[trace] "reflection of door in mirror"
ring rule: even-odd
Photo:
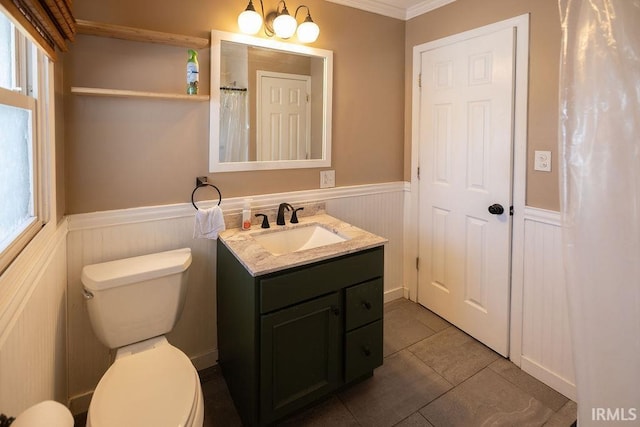
[[[307,75],[301,75],[271,72],[259,70],[257,74],[257,130],[256,134],[257,160],[261,161],[288,160],[302,160],[310,158],[310,147],[311,135],[310,128],[311,106],[310,102],[311,82],[311,77]]]

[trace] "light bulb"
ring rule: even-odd
[[[238,25],[241,32],[252,35],[257,33],[260,29],[262,25],[262,18],[260,14],[256,12],[251,1],[250,1],[245,11],[242,12],[238,17]]]
[[[297,25],[296,19],[287,13],[285,8],[282,14],[278,15],[273,22],[273,27],[275,34],[279,37],[283,39],[288,39],[295,33]]]
[[[297,31],[297,36],[299,41],[303,43],[311,43],[317,40],[320,30],[317,24],[312,21],[310,15],[308,15],[304,22],[298,26]]]

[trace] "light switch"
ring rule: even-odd
[[[535,154],[534,170],[539,171],[544,171],[551,172],[551,151],[537,151],[536,149]]]
[[[320,188],[330,188],[335,187],[335,170],[323,170],[325,171],[320,171]]]

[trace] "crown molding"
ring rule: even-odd
[[[408,20],[448,4],[456,0],[422,0],[415,4],[404,7],[397,4],[403,1],[393,0],[327,0],[333,3],[355,8],[390,17],[403,20]]]
[[[408,20],[441,7],[446,5],[455,1],[456,0],[425,0],[407,8],[406,13],[406,20]]]

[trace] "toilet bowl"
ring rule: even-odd
[[[87,417],[87,427],[134,426],[203,426],[203,397],[198,375],[191,362],[187,356],[168,342],[163,336],[119,349],[115,361],[101,379],[93,395]]]
[[[100,380],[93,394],[87,417],[87,427],[152,427],[170,426],[199,427],[203,426],[204,412],[203,397],[198,374],[190,360],[182,351],[170,344],[164,335],[172,329],[180,316],[184,303],[187,273],[191,260],[191,252],[188,248],[85,266],[82,272],[82,280],[91,324],[98,339],[108,347],[116,350],[115,360]]]

